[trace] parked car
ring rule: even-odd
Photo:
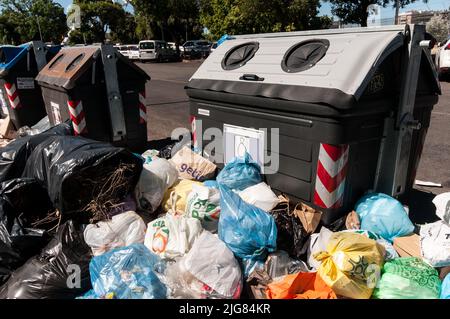
[[[129,59],[134,60],[139,60],[140,57],[139,52],[139,45],[129,45],[128,48],[128,54]]]
[[[439,75],[440,80],[441,79],[446,76],[450,76],[450,37],[440,48],[437,52],[435,61],[437,70]]]
[[[115,46],[115,47],[123,56],[128,57],[129,57],[129,54],[128,47],[124,45],[118,45],[120,46]]]
[[[188,58],[192,59],[199,58],[205,58],[209,56],[211,49],[211,44],[209,41],[203,40],[196,40],[194,41],[188,41],[183,44],[183,48],[182,53],[183,58]]]
[[[152,61],[156,61],[160,62],[168,60],[169,61],[176,61],[180,60],[180,57],[176,50],[173,50],[165,41],[159,40],[143,40],[145,41],[140,41],[139,46],[139,59],[141,62]]]

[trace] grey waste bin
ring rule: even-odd
[[[60,50],[60,46],[46,46],[42,41],[34,41],[18,46],[0,46],[0,103],[3,115],[9,115],[16,129],[26,125],[30,127],[35,124],[46,115],[44,104],[40,87],[35,82],[35,78],[39,72],[56,53]]]
[[[141,69],[122,55],[111,45],[96,45],[81,47],[67,47],[60,51],[39,74],[36,79],[41,86],[46,109],[51,124],[55,125],[70,119],[76,135],[82,135],[97,140],[111,142],[118,146],[125,146],[134,151],[140,152],[146,149],[147,139],[147,117],[145,103],[145,86],[150,77]]]
[[[220,45],[192,76],[186,88],[190,101],[191,120],[193,129],[194,147],[206,157],[221,165],[246,149],[262,166],[267,182],[275,191],[286,194],[295,201],[302,201],[324,212],[323,223],[329,224],[352,209],[358,198],[371,189],[398,196],[408,191],[415,174],[433,105],[437,103],[440,86],[427,49],[423,41],[425,31],[423,26],[393,26],[376,29],[364,28],[236,36]]]

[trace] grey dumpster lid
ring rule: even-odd
[[[248,35],[234,36],[232,40],[228,40],[222,43],[199,68],[191,78],[186,88],[246,95],[302,102],[327,104],[342,109],[351,108],[361,97],[380,64],[394,51],[404,44],[405,26],[392,26],[380,28],[362,28]],[[305,51],[314,58],[311,66],[305,66],[299,63],[299,71],[290,72],[281,66],[285,56],[301,42],[315,42]],[[242,66],[229,68],[223,64],[224,57],[236,47],[246,43],[258,43],[256,51],[251,54],[246,53]],[[257,75],[256,81],[250,81],[242,78],[244,74]],[[427,63],[427,68],[433,68],[428,59],[421,59]],[[298,51],[294,54],[304,55],[306,53]],[[436,93],[439,93],[439,82],[436,86]],[[429,79],[434,82],[438,79]]]
[[[41,71],[36,78],[38,82],[52,85],[66,89],[72,89],[75,85],[76,81],[87,71],[98,58],[101,58],[100,49],[101,51],[101,46],[93,45],[95,46],[72,47],[68,47],[61,50]],[[149,80],[150,78],[145,72],[120,54],[117,55],[119,60],[126,64],[132,69],[140,74],[145,79]]]

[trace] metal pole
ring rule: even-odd
[[[400,0],[396,0],[395,9],[395,22],[394,22],[396,25],[399,24],[398,18],[399,16],[399,14]]]
[[[40,36],[40,39],[43,43],[43,39],[40,25],[39,21],[39,17],[37,15],[36,18],[37,23]]]

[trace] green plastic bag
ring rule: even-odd
[[[385,263],[382,272],[382,276],[373,294],[373,298],[378,299],[439,299],[441,284],[437,270],[426,263],[419,258],[413,257],[406,258],[397,258]]]

